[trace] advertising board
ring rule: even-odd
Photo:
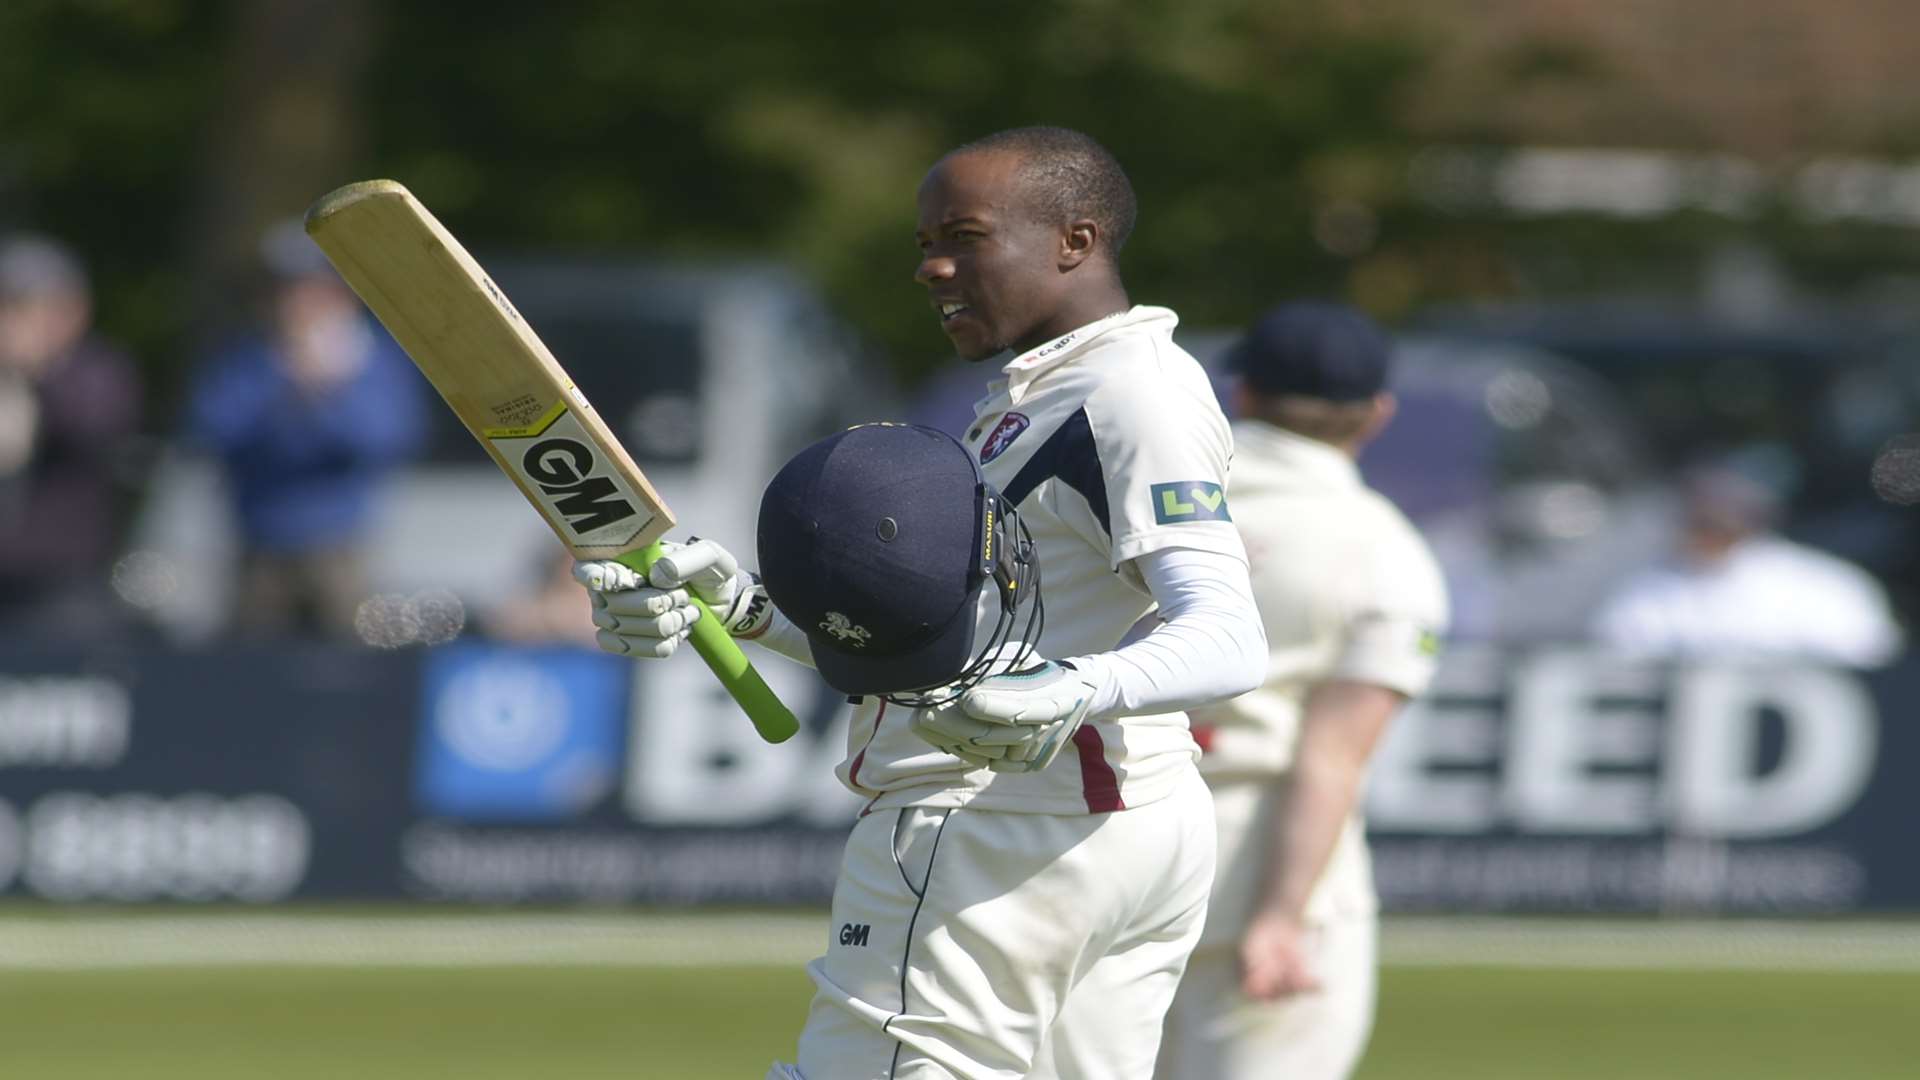
[[[638,664],[579,649],[526,649],[466,641],[433,649],[387,651],[316,648],[157,650],[108,659],[0,652],[0,893],[64,901],[271,902],[292,899],[413,899],[458,903],[819,903],[829,896],[844,838],[861,804],[835,779],[849,708],[804,668],[768,656],[763,673],[803,719],[803,732],[784,745],[764,744],[697,663]],[[1661,666],[1576,649],[1509,652],[1455,648],[1430,696],[1395,721],[1373,767],[1366,799],[1378,889],[1389,910],[1799,914],[1920,909],[1920,870],[1908,856],[1920,795],[1905,776],[1920,757],[1905,711],[1920,697],[1920,660],[1868,674],[1794,663]]]

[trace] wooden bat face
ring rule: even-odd
[[[402,185],[387,179],[345,186],[321,198],[307,214],[306,230],[342,275],[577,558],[614,558],[650,544],[675,525],[673,515],[591,405],[506,297],[452,235]]]

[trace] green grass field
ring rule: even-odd
[[[810,988],[798,966],[653,967],[639,961],[607,966],[569,962],[531,966],[163,966],[72,970],[0,967],[0,1077],[28,1080],[424,1080],[526,1080],[533,1077],[758,1080],[770,1060],[789,1056]],[[1573,970],[1549,967],[1443,967],[1390,965],[1384,972],[1380,1023],[1362,1074],[1367,1080],[1663,1078],[1754,1080],[1913,1076],[1920,1061],[1920,970],[1829,972],[1781,970]]]

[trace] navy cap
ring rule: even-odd
[[[1370,398],[1385,389],[1389,368],[1390,346],[1386,337],[1369,318],[1350,308],[1332,303],[1298,302],[1278,306],[1262,316],[1228,354],[1228,365],[1255,392],[1271,395],[1296,395],[1350,403]]]
[[[848,429],[806,447],[781,469],[762,495],[757,528],[758,561],[763,584],[776,606],[809,636],[817,669],[831,687],[850,695],[899,693],[941,685],[955,679],[972,661],[978,595],[986,579],[982,556],[987,488],[973,455],[949,435],[921,425],[871,424]]]

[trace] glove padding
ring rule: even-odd
[[[1035,666],[986,678],[954,700],[914,711],[909,727],[925,741],[974,765],[1002,772],[1028,772],[1046,769],[1082,724],[1094,697],[1095,687],[1069,664],[1044,660]]]
[[[715,541],[695,539],[686,544],[663,542],[663,552],[645,578],[626,564],[612,561],[576,562],[572,574],[589,592],[599,648],[611,653],[642,658],[663,658],[673,654],[702,614],[690,597],[697,596],[708,605],[734,638],[753,638],[766,630],[774,609],[756,576],[740,570],[734,556]]]

